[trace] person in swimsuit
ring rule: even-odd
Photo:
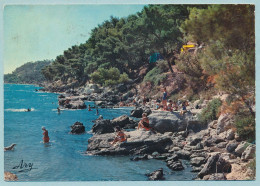
[[[147,115],[148,114],[144,113],[142,114],[142,118],[138,124],[138,128],[136,129],[143,128],[147,130],[150,130],[149,123],[149,118],[148,120]]]
[[[44,138],[43,136],[43,141],[44,143],[48,143],[49,141],[48,131],[47,131],[45,127],[42,127],[43,132],[44,130],[43,134]]]
[[[165,87],[164,89],[162,100],[163,108],[165,110],[167,110],[167,92]]]
[[[117,126],[116,129],[117,134],[114,140],[112,141],[114,142],[111,142],[112,145],[116,143],[117,142],[123,142],[127,140],[127,137],[124,132],[122,132],[121,128]]]
[[[88,111],[91,111],[90,105],[88,105]]]

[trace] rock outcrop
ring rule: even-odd
[[[85,132],[85,125],[84,127],[83,123],[79,122],[75,122],[71,127],[71,133],[74,134],[81,134]]]
[[[161,168],[151,173],[145,175],[149,177],[149,180],[164,180],[165,178],[163,176],[163,169]]]
[[[167,136],[160,134],[152,134],[151,132],[147,131],[138,130],[136,131],[126,132],[124,133],[128,136],[127,141],[128,142],[119,143],[115,145],[111,145],[110,142],[115,138],[115,134],[111,133],[105,134],[95,135],[88,140],[88,147],[86,153],[92,155],[134,155],[151,154],[156,151],[160,153],[165,153],[169,147],[172,143],[172,142],[169,136]]]
[[[18,179],[18,177],[14,174],[10,172],[4,172],[4,180],[7,181],[17,181]]]

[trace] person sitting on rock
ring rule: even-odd
[[[149,123],[149,119],[147,118],[147,114],[145,113],[142,114],[142,119],[140,120],[138,124],[138,128],[136,129],[143,128],[147,130],[150,130]]]
[[[178,106],[176,102],[173,102],[173,109],[174,111],[178,111]]]
[[[117,135],[113,141],[114,142],[111,142],[112,145],[116,143],[117,142],[125,142],[127,140],[127,136],[125,134],[121,129],[121,128],[117,126],[115,129],[116,129]]]

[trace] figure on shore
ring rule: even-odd
[[[165,87],[164,90],[162,98],[162,102],[163,108],[165,110],[167,110],[167,92]]]
[[[125,134],[121,129],[121,128],[117,126],[115,129],[116,129],[117,134],[114,140],[112,141],[114,142],[109,143],[113,145],[114,144],[117,142],[125,142],[127,140],[127,136]]]
[[[186,106],[186,102],[183,102],[182,105],[182,109],[180,113],[180,115],[184,115],[187,111]]]
[[[6,147],[4,147],[4,151],[13,150],[15,149],[13,148],[17,145],[15,144],[11,144],[10,146]]]
[[[45,143],[49,143],[49,139],[48,132],[45,127],[42,127],[43,132],[44,130],[43,135],[43,142]]]

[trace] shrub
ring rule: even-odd
[[[200,121],[204,123],[208,123],[209,122],[217,119],[218,117],[217,118],[219,111],[219,109],[222,104],[221,100],[217,98],[218,99],[213,99],[207,106],[207,107],[202,110],[201,114],[198,115]]]
[[[154,85],[156,86],[160,84],[162,82],[167,78],[167,74],[163,74],[163,70],[158,66],[155,67],[147,73],[145,77],[144,78],[144,82],[150,82]]]
[[[237,129],[237,132],[240,138],[242,138],[244,140],[248,140],[248,142],[253,142],[255,139],[255,119],[252,115],[244,113],[240,113],[240,115],[236,115],[235,120],[235,125]]]

